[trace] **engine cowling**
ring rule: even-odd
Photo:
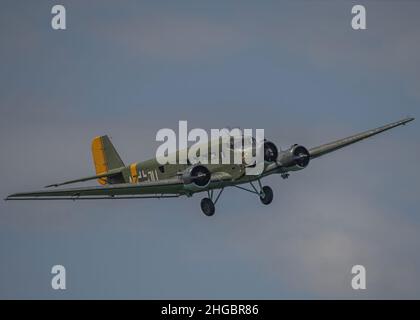
[[[204,188],[207,187],[210,182],[211,178],[211,173],[208,168],[202,165],[194,165],[186,169],[182,176],[182,179],[184,184],[187,189],[192,190],[199,190]]]
[[[273,162],[277,160],[279,154],[276,146],[273,142],[269,141],[265,141],[264,144],[264,161],[269,162]]]
[[[310,161],[310,155],[308,150],[304,147],[300,145],[295,144],[288,149],[282,152],[279,157],[279,162],[281,166],[290,170],[299,170],[307,167]]]

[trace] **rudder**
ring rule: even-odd
[[[107,172],[111,170],[121,168],[125,166],[119,155],[115,149],[112,143],[107,135],[99,136],[94,138],[92,142],[92,153],[96,174],[99,175]],[[124,181],[119,181],[121,177],[108,177],[98,179],[98,182],[103,185],[109,183],[118,183]]]

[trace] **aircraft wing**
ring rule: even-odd
[[[185,194],[185,186],[182,180],[178,177],[148,182],[118,184],[103,186],[97,186],[74,188],[61,189],[61,188],[11,194],[4,200],[63,200],[68,199],[72,200],[93,199],[119,199],[142,198],[165,198],[178,197]],[[213,172],[211,182],[218,182],[233,179],[229,174],[222,172]]]
[[[402,125],[404,125],[409,122],[415,120],[411,117],[409,117],[396,122],[395,122],[373,129],[357,134],[322,145],[312,148],[309,151],[311,159],[317,158],[324,155],[342,148],[360,141],[378,134],[396,127]]]
[[[29,192],[17,193],[9,195],[5,200],[54,200],[71,199],[75,200],[80,199],[110,199],[133,198],[153,198],[176,197],[181,195],[184,186],[182,180],[178,178],[173,178],[169,179],[161,180],[150,182],[144,182],[133,184],[118,184],[106,186],[98,186],[74,188],[47,190]]]

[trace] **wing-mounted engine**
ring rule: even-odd
[[[199,165],[194,165],[186,169],[181,178],[183,182],[186,189],[193,191],[195,191],[206,188],[209,184],[211,179],[211,174],[210,170],[206,167],[198,164]]]
[[[291,146],[288,150],[281,151],[278,157],[278,163],[281,167],[287,171],[295,171],[303,169],[309,165],[310,159],[310,155],[308,150],[304,147],[300,145],[296,144]]]

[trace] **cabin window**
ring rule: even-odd
[[[231,137],[230,140],[230,149],[233,150],[242,150],[243,146],[243,136],[242,138],[240,137],[235,139],[235,137]]]

